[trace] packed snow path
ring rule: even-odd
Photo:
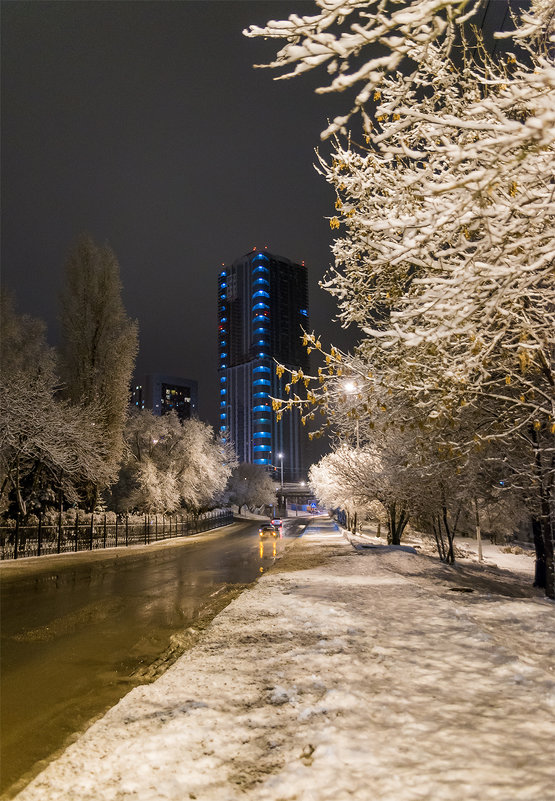
[[[474,593],[457,593],[457,570],[443,566],[434,558],[390,548],[355,550],[329,522],[313,524],[269,573],[222,612],[192,648],[155,683],[134,689],[17,796],[19,801],[135,799],[142,801],[234,801],[239,798],[266,801],[341,801],[345,799],[365,801],[553,801],[554,769],[552,746],[555,733],[554,605],[529,591],[521,576],[490,584],[477,582]]]

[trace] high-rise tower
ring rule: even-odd
[[[270,397],[283,398],[287,377],[280,378],[275,374],[276,361],[296,370],[300,367],[306,371],[308,358],[302,343],[302,328],[308,329],[308,292],[306,267],[264,251],[254,250],[221,270],[218,279],[220,430],[234,443],[239,461],[277,468],[279,480],[283,468],[284,481],[300,481],[303,475],[302,433],[298,412],[288,412],[278,421],[272,407]]]

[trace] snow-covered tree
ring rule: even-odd
[[[409,518],[409,512],[402,482],[398,474],[391,474],[382,460],[380,449],[369,446],[362,448],[352,448],[347,445],[341,445],[331,453],[323,457],[317,465],[313,465],[309,472],[309,481],[315,493],[321,502],[333,508],[341,508],[348,512],[351,517],[368,509],[373,501],[379,501],[386,511],[388,520],[388,543],[399,544]]]
[[[99,247],[89,237],[82,235],[71,252],[66,264],[65,283],[61,299],[61,332],[60,367],[64,396],[74,404],[89,406],[99,415],[111,467],[118,466],[123,450],[123,433],[129,400],[129,389],[137,348],[137,324],[129,319],[124,308],[121,295],[122,290],[117,259],[109,247]],[[93,506],[99,488],[93,484],[90,488]]]
[[[127,422],[125,434],[127,449],[127,456],[122,465],[118,480],[111,490],[110,501],[116,511],[135,511],[172,512],[183,506],[194,512],[213,506],[224,491],[235,462],[230,456],[228,446],[215,438],[212,429],[207,425],[195,419],[182,421],[173,413],[157,416],[146,410],[131,413]]]
[[[243,505],[252,510],[264,506],[269,506],[275,504],[276,498],[276,485],[267,472],[262,466],[245,463],[241,463],[234,470],[229,479],[226,493],[230,503],[238,505],[240,514]]]
[[[10,502],[24,520],[31,512],[65,500],[74,503],[80,500],[78,487],[85,482],[107,483],[111,476],[98,421],[91,409],[61,401],[57,395],[53,351],[46,343],[43,323],[26,315],[17,315],[10,300],[4,295],[1,303],[0,336],[0,500],[3,510],[8,510]]]
[[[548,595],[555,596],[553,557],[554,480],[554,386],[555,283],[553,279],[555,106],[555,1],[535,0],[514,22],[510,45],[492,55],[473,28],[484,3],[459,0],[397,3],[380,0],[317,1],[318,13],[252,28],[248,34],[288,39],[272,66],[294,67],[289,76],[327,64],[330,81],[320,92],[358,90],[351,107],[323,133],[334,135],[331,158],[320,157],[318,167],[338,195],[330,226],[342,232],[332,247],[336,264],[323,284],[337,298],[342,323],[359,325],[362,337],[357,356],[367,364],[361,379],[370,390],[377,380],[392,393],[409,393],[443,430],[470,405],[479,428],[454,444],[461,458],[486,448],[502,464],[518,453],[505,483],[523,492],[541,527]],[[322,378],[345,370],[345,359],[332,350]],[[309,403],[326,395],[310,391]],[[317,338],[309,337],[308,347],[319,347]],[[347,134],[347,122],[360,133]],[[446,436],[443,447],[454,446]]]
[[[210,508],[223,493],[236,462],[236,458],[229,445],[225,440],[215,437],[213,430],[209,425],[198,420],[192,419],[183,423],[183,450],[187,457],[183,462],[178,478],[182,499],[188,509],[198,512],[205,508]]]

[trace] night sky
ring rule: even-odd
[[[330,264],[330,228],[325,216],[333,214],[333,192],[313,169],[314,151],[327,119],[340,107],[338,100],[315,95],[316,77],[274,82],[276,71],[252,69],[254,63],[267,63],[275,54],[277,44],[244,38],[243,27],[286,17],[293,11],[312,12],[314,3],[297,0],[201,0],[181,2],[18,2],[2,2],[2,210],[2,284],[15,294],[17,309],[45,320],[50,342],[56,344],[58,333],[57,317],[64,262],[79,233],[88,231],[96,242],[110,244],[120,263],[126,310],[139,321],[141,339],[136,373],[159,372],[197,379],[200,417],[217,424],[216,281],[220,267],[256,247],[306,263],[309,271],[311,327],[344,348],[354,338],[330,323],[335,313],[334,300],[316,285]]]

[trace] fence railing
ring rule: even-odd
[[[152,543],[164,539],[187,536],[223,526],[233,522],[232,510],[214,510],[196,515],[146,515],[139,521],[136,516],[120,516],[113,522],[108,522],[107,515],[83,515],[80,521],[78,514],[72,524],[43,525],[40,519],[37,525],[23,526],[16,522],[15,527],[0,526],[0,560],[5,560],[50,554],[74,552]]]

